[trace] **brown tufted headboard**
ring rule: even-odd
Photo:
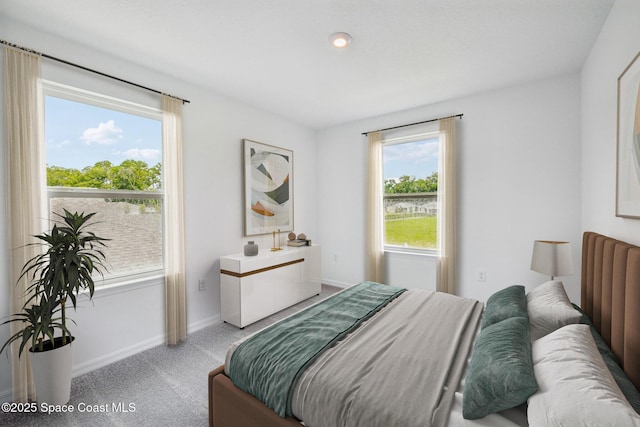
[[[585,232],[583,236],[582,256],[581,307],[591,319],[605,341],[610,347],[620,362],[624,370],[636,387],[640,391],[640,247],[635,246],[594,232]]]

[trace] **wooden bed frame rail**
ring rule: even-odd
[[[209,412],[209,425],[217,427],[247,427],[251,426],[262,427],[299,427],[302,425],[292,417],[283,418],[254,397],[236,387],[224,373],[224,364],[209,373],[208,380]]]

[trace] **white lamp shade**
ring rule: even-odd
[[[571,246],[569,242],[550,241],[540,240],[535,240],[534,244],[531,265],[531,270],[554,277],[559,276],[567,276],[573,274],[573,267],[571,251]]]

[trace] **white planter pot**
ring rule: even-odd
[[[72,347],[71,342],[66,345],[52,350],[40,352],[34,352],[30,351],[31,364],[34,378],[37,399],[38,403],[46,403],[52,405],[63,405],[69,402],[70,397],[72,362]]]

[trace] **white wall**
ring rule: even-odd
[[[547,278],[529,270],[532,246],[535,239],[569,240],[573,243],[574,263],[578,266],[580,247],[580,108],[579,75],[571,75],[476,95],[353,123],[321,131],[318,136],[318,199],[320,239],[323,243],[323,278],[325,282],[346,285],[364,280],[365,197],[367,160],[365,131],[459,113],[465,114],[458,126],[459,197],[458,202],[458,291],[460,295],[484,300],[493,292],[511,284],[537,285]],[[434,288],[433,258],[411,256],[404,258],[394,255],[388,258],[393,277],[388,282],[413,280],[417,286]],[[563,278],[573,301],[579,301],[579,276]],[[487,282],[483,283],[477,281],[478,271],[486,271]]]
[[[581,76],[582,113],[582,208],[583,216],[582,227],[584,231],[594,231],[636,244],[640,244],[640,220],[636,219],[621,218],[615,217],[617,116],[617,79],[630,62],[640,50],[640,26],[637,21],[640,16],[640,2],[633,0],[617,0],[613,7],[583,68]]]
[[[189,330],[193,331],[219,320],[219,256],[240,252],[247,239],[243,237],[242,139],[246,138],[294,150],[294,199],[296,231],[304,232],[317,243],[315,132],[293,122],[224,97],[205,88],[189,84],[187,75],[184,80],[170,77],[152,69],[138,66],[90,49],[78,44],[42,33],[33,28],[26,28],[0,18],[0,38],[188,99],[192,102],[184,106],[184,147],[187,274],[187,305]],[[126,292],[98,291],[93,304],[84,302],[73,317],[78,324],[74,331],[77,338],[74,351],[74,373],[79,374],[141,350],[164,342],[164,294],[162,281],[150,281],[142,286],[130,288]],[[83,86],[97,85],[99,89],[116,96],[133,91],[108,81],[103,81],[69,68],[50,64],[44,59],[43,73]],[[5,212],[0,211],[0,279],[5,284],[0,292],[0,320],[8,315]],[[10,398],[10,368],[4,353],[0,358],[0,398]],[[271,247],[271,236],[261,236],[253,239],[263,248]],[[6,198],[4,174],[0,179],[0,194],[3,208]],[[0,330],[0,343],[8,338],[8,328],[4,325]],[[198,279],[206,280],[207,290],[202,292],[198,290]],[[147,93],[141,92],[134,96],[141,102],[150,98]],[[0,144],[0,160],[4,160],[4,132]]]

